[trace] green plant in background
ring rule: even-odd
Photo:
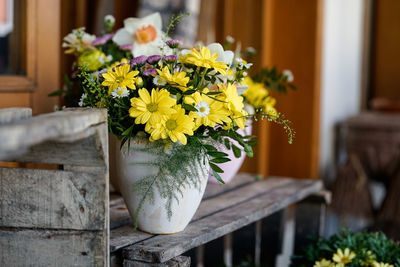
[[[339,266],[353,267],[357,266],[388,267],[400,267],[400,248],[399,243],[393,241],[387,238],[384,234],[379,232],[375,233],[366,232],[354,233],[348,230],[342,230],[342,232],[334,235],[328,239],[316,238],[314,242],[305,249],[303,255],[296,255],[292,256],[292,262],[291,266],[302,267],[316,266],[314,267],[324,266],[328,267]]]

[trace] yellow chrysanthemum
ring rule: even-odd
[[[228,66],[224,62],[215,60],[219,57],[218,56],[217,52],[211,55],[211,53],[209,49],[203,46],[198,49],[194,48],[191,51],[191,52],[179,57],[179,61],[184,64],[190,64],[206,68],[213,68],[218,72],[224,75],[226,75],[226,71]]]
[[[213,99],[207,96],[206,93],[209,93],[207,88],[203,90],[203,95],[197,92],[189,96],[185,97],[185,103],[190,104],[195,106],[198,111],[192,113],[195,118],[196,129],[202,125],[206,126],[215,127],[217,123],[222,125],[224,122],[228,124],[230,121],[229,117],[230,113],[228,109],[225,107],[224,103]]]
[[[329,260],[323,259],[319,261],[317,261],[315,262],[313,267],[332,267],[333,265],[331,261]]]
[[[349,248],[345,248],[343,252],[342,249],[339,248],[335,254],[334,253],[332,260],[338,263],[344,264],[344,265],[351,262],[356,256],[357,255],[353,252],[351,252]]]
[[[176,104],[176,100],[172,98],[167,90],[163,89],[152,89],[151,96],[146,88],[138,89],[139,97],[131,99],[131,106],[132,106],[129,110],[129,116],[136,118],[135,121],[136,124],[146,124],[145,129],[148,133],[152,127],[156,127],[156,125],[166,121],[169,115],[176,113],[176,110],[172,108]]]
[[[103,86],[108,86],[109,88],[109,95],[110,95],[112,91],[113,91],[119,87],[124,88],[136,89],[135,82],[135,77],[140,73],[137,71],[130,71],[130,65],[128,64],[123,64],[123,65],[116,67],[110,71],[107,72],[103,74],[102,75],[105,80],[102,83]]]
[[[184,92],[189,89],[186,84],[190,81],[189,77],[186,77],[186,72],[176,72],[173,74],[171,74],[169,69],[166,65],[162,70],[163,71],[157,70],[159,77],[160,78],[167,83],[174,87],[178,88]]]
[[[270,96],[269,95],[268,91],[264,86],[262,83],[258,83],[253,81],[251,78],[247,77],[243,80],[242,84],[249,86],[249,88],[245,91],[244,91],[243,95],[246,99],[246,102],[251,105],[257,109],[261,109],[266,113],[275,116],[277,115],[277,111],[274,107],[276,103],[276,99],[274,97]]]
[[[91,49],[93,50],[88,50],[84,52],[78,57],[77,61],[77,65],[80,67],[85,67],[87,71],[95,71],[102,67],[107,58],[105,54],[99,50],[95,49]]]
[[[373,267],[394,267],[394,265],[386,263],[378,262],[374,261],[376,262],[373,262]]]
[[[223,84],[219,84],[218,86],[219,90],[221,93],[218,97],[221,101],[225,102],[225,106],[226,106],[228,110],[235,112],[240,112],[244,109],[243,97],[238,95],[237,93],[237,89],[234,85],[230,84],[227,85]]]
[[[152,141],[160,139],[167,139],[168,137],[174,142],[180,141],[183,145],[187,145],[187,138],[185,134],[190,135],[194,135],[193,131],[195,124],[193,120],[193,116],[185,115],[185,110],[179,105],[175,105],[174,109],[176,113],[168,115],[165,121],[161,123],[150,129],[149,133],[151,134],[150,140]]]
[[[122,64],[123,63],[128,64],[129,60],[128,62],[128,59],[124,58],[122,59],[120,60],[122,61],[115,62],[106,69],[109,71],[110,71],[115,67],[118,65]]]

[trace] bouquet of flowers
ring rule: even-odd
[[[344,230],[344,231],[333,236],[328,239],[319,239],[305,249],[303,255],[296,255],[292,257],[292,266],[336,267],[345,266],[352,267],[350,266],[393,267],[400,267],[400,248],[399,244],[389,239],[382,233],[370,233],[366,232],[356,233]]]

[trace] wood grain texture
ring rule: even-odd
[[[314,182],[309,180],[299,181],[291,180],[284,186],[277,187],[272,190],[272,186],[268,186],[277,179],[269,179],[258,183],[260,187],[270,190],[270,193],[258,195],[242,203],[230,207],[230,203],[232,199],[226,204],[229,208],[220,211],[209,215],[191,223],[183,232],[172,235],[158,235],[154,237],[123,249],[123,258],[129,260],[138,260],[148,262],[164,262],[181,254],[190,249],[206,243],[258,220],[265,217],[306,197],[322,188],[322,184],[319,180]]]
[[[123,265],[125,267],[187,267],[191,266],[191,261],[190,257],[182,256],[178,256],[164,263],[150,263],[136,261],[124,260]]]
[[[87,130],[89,127],[106,122],[107,118],[107,114],[105,110],[97,109],[66,109],[66,110],[33,117],[31,120],[18,122],[11,124],[6,127],[0,127],[0,140],[2,140],[2,144],[0,147],[0,159],[4,158],[14,153],[23,154],[30,147],[46,141],[58,139],[60,141],[75,141],[86,137],[94,133]]]
[[[203,196],[203,200],[206,199],[210,198],[223,193],[248,184],[256,181],[255,176],[248,174],[240,173],[235,176],[235,177],[232,181],[226,184],[222,184],[208,183],[206,189],[206,190]]]
[[[28,169],[10,168],[0,168],[0,198],[1,202],[0,211],[0,226],[57,229],[100,230],[106,228],[105,221],[105,209],[104,198],[106,186],[106,181],[103,176],[85,173],[51,170]]]
[[[2,124],[6,124],[12,122],[13,122],[24,119],[29,118],[32,116],[32,110],[29,108],[3,108],[5,109],[0,109],[0,125]]]
[[[95,266],[107,266],[104,262],[107,257],[105,238],[103,232],[99,231],[75,231],[53,230],[36,230],[24,229],[19,230],[14,228],[10,229],[0,227],[0,266]]]

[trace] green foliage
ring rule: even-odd
[[[274,90],[280,93],[287,93],[287,88],[289,88],[296,91],[296,87],[292,84],[287,82],[287,76],[286,76],[282,73],[278,72],[278,71],[275,65],[274,67],[270,69],[271,68],[266,67],[264,68],[259,72],[253,76],[253,81],[263,83],[266,87],[266,88]]]
[[[345,265],[349,267],[362,266],[362,264],[366,264],[366,259],[371,258],[368,254],[368,250],[374,256],[374,261],[388,263],[393,265],[396,267],[400,267],[400,244],[389,239],[382,233],[371,233],[367,232],[355,233],[344,229],[342,232],[334,235],[328,239],[321,239],[315,238],[313,244],[304,249],[304,253],[301,255],[296,255],[292,256],[292,266],[301,267],[306,267],[313,266],[315,262],[323,259],[331,260],[333,255],[339,248],[343,249],[348,248],[357,255],[356,256],[351,263]],[[364,266],[372,266],[370,263]]]
[[[168,35],[172,33],[170,32],[173,31],[178,23],[182,21],[186,16],[190,16],[190,13],[180,13],[176,15],[174,13],[171,17],[170,24],[167,26],[166,31],[166,36],[170,36]]]

